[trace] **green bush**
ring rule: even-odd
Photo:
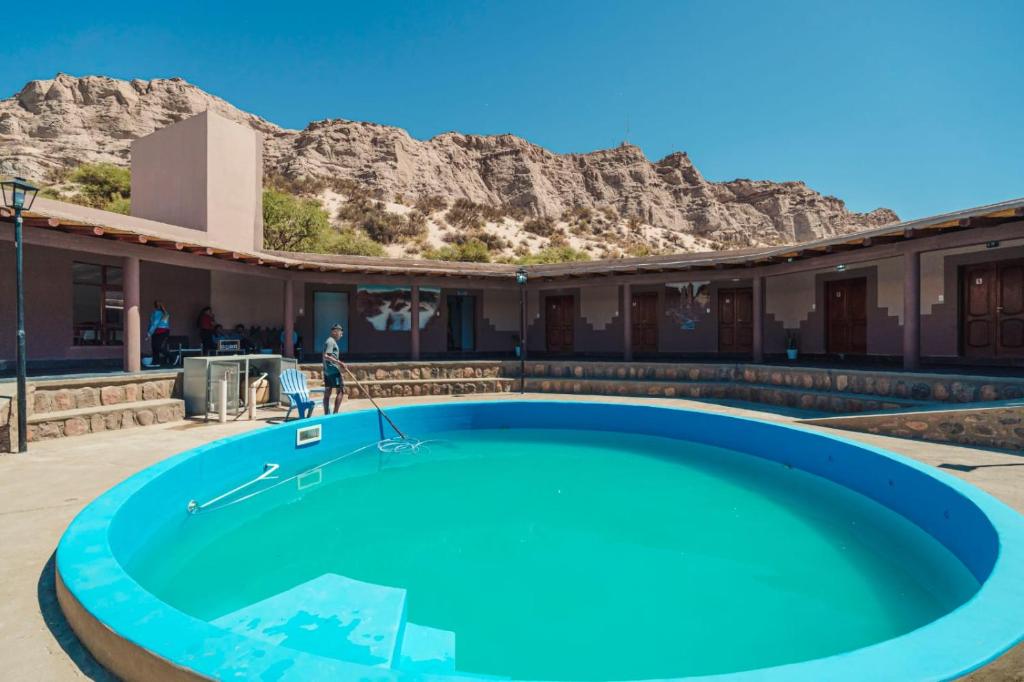
[[[330,224],[328,216],[317,199],[299,198],[274,189],[264,189],[263,196],[264,247],[269,249],[287,251],[324,252],[329,235]]]
[[[325,241],[324,246],[324,252],[328,253],[367,256],[385,256],[385,248],[373,240],[364,232],[350,228],[342,228],[331,233]]]
[[[117,197],[106,204],[104,208],[105,210],[126,215],[130,215],[131,203],[130,197]]]
[[[74,169],[67,177],[68,181],[77,185],[78,194],[74,198],[76,203],[112,211],[108,206],[113,206],[117,209],[124,209],[128,204],[131,188],[131,175],[128,169],[108,163],[99,163],[95,164],[84,164]],[[127,210],[118,210],[118,212],[127,212]]]
[[[529,255],[519,258],[516,262],[523,265],[540,264],[550,264],[579,261],[586,261],[591,260],[590,256],[585,252],[574,249],[569,246],[560,246],[558,247],[551,247]]]
[[[489,250],[486,244],[478,239],[472,238],[460,244],[447,245],[437,249],[430,249],[424,252],[424,258],[435,260],[471,262],[490,262],[491,258]]]

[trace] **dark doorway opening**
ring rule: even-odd
[[[447,295],[448,321],[447,350],[455,352],[469,352],[475,350],[475,317],[476,297],[468,294]]]

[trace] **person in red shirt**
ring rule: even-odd
[[[214,330],[216,326],[216,321],[211,308],[208,306],[202,309],[197,319],[197,326],[199,329],[203,351],[203,355],[212,355],[215,346],[214,337]]]

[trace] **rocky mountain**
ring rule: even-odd
[[[521,234],[524,221],[542,216],[553,219],[563,242],[599,255],[617,255],[599,229],[578,229],[580,212],[603,215],[623,250],[631,239],[655,251],[787,243],[839,234],[897,221],[896,213],[884,208],[867,213],[849,212],[841,199],[822,195],[802,183],[744,180],[712,182],[705,179],[683,151],[652,162],[633,144],[582,154],[557,154],[510,134],[491,136],[444,133],[428,140],[415,140],[403,129],[370,123],[333,119],[312,122],[302,131],[285,129],[236,107],[179,78],[126,81],[103,77],[74,77],[61,73],[51,80],[31,81],[17,94],[0,102],[0,173],[17,173],[43,181],[58,176],[61,170],[81,163],[102,161],[127,165],[130,140],[207,109],[263,132],[265,172],[294,180],[307,179],[342,180],[384,199],[395,213],[425,197],[439,197],[450,203],[459,198],[506,211],[508,218],[488,218],[486,228],[504,236],[508,250],[542,248],[549,237]],[[429,234],[420,247],[445,239],[444,229],[455,229],[432,217]],[[348,200],[343,189],[339,195],[324,198],[334,208]]]

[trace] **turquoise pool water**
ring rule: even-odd
[[[478,429],[416,435],[437,439],[417,454],[379,455],[374,449],[332,465],[322,484],[282,497],[279,489],[232,505],[175,521],[133,555],[127,569],[143,587],[179,610],[208,621],[328,573],[408,590],[408,620],[456,633],[458,670],[533,679],[595,680],[652,678],[730,672],[819,658],[893,638],[932,621],[967,601],[980,585],[945,547],[897,513],[830,481],[778,463],[708,445],[637,434],[546,429]],[[284,453],[266,452],[267,462]]]

